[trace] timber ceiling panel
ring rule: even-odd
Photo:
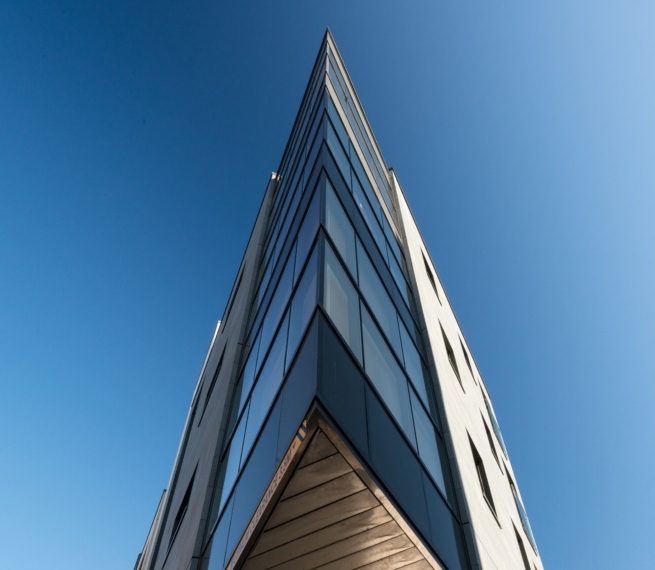
[[[442,568],[431,556],[429,561],[416,536],[409,536],[406,524],[398,525],[398,513],[392,514],[358,475],[349,462],[330,441],[324,432],[318,429],[274,508],[257,541],[244,562],[242,570],[397,570],[433,570]]]

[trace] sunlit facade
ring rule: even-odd
[[[194,393],[172,474],[135,569],[244,569],[248,570],[332,568],[342,570],[359,568],[458,569],[490,568],[542,569],[542,565],[489,398],[394,173],[386,166],[331,35],[326,33],[278,171],[271,178],[220,326],[214,335]]]

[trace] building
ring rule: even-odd
[[[221,323],[217,327],[197,383],[167,491],[163,495],[136,568],[140,570],[197,569],[260,570],[449,569],[543,569],[487,391],[421,237],[394,172],[386,166],[330,32],[326,32],[277,174],[271,177]]]

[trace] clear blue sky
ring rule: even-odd
[[[397,172],[491,395],[546,569],[653,568],[655,488],[655,5],[651,2],[451,2],[441,1],[221,2],[217,0],[106,2],[8,0],[3,3],[0,31],[0,568],[131,569],[144,541],[162,489],[166,486],[192,391],[217,319],[221,316],[270,172],[276,170],[325,27],[332,29],[388,164]]]

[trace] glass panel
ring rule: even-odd
[[[303,173],[303,184],[306,185],[311,174],[318,154],[324,139],[320,130],[318,135],[313,135],[313,144],[310,151],[309,151]],[[319,117],[323,117],[320,114]]]
[[[258,433],[264,419],[271,405],[283,378],[285,350],[287,337],[288,317],[288,312],[275,339],[252,393],[248,423],[244,440],[243,456],[246,457]]]
[[[317,303],[318,248],[314,248],[311,258],[307,265],[293,298],[291,305],[289,331],[287,348],[286,365],[285,370],[289,367],[296,349],[301,337]]]
[[[292,284],[292,277],[294,266],[294,261],[290,256],[279,280],[277,288],[267,310],[261,330],[261,348],[264,352],[268,348],[271,337],[280,322],[280,318],[286,307],[291,292]]]
[[[353,149],[352,153],[353,158],[352,160],[354,171],[361,186],[362,191],[368,200],[371,206],[371,210],[374,214],[374,217],[380,222],[383,216],[381,207],[376,195],[364,170],[359,159],[355,154]],[[355,179],[353,175],[353,184]]]
[[[402,270],[395,257],[391,254],[388,256],[391,273],[407,305],[411,307],[410,302],[410,293],[408,285]],[[387,242],[387,247],[389,250],[390,247]]]
[[[424,484],[427,508],[431,530],[432,544],[437,553],[447,565],[449,569],[458,570],[462,568],[461,560],[465,559],[460,528],[458,523],[434,485],[424,473]]]
[[[382,231],[376,220],[375,215],[358,182],[353,177],[353,195],[361,214],[382,254],[383,258],[387,259],[386,255],[385,242]]]
[[[323,306],[338,330],[360,362],[362,361],[359,310],[359,297],[356,290],[333,251],[330,245],[326,243],[325,254],[326,261]]]
[[[281,395],[281,416],[277,447],[277,464],[281,461],[302,421],[316,393],[317,383],[318,330],[317,319],[313,319],[312,325],[285,381]]]
[[[391,248],[398,261],[402,258],[402,254],[400,246],[395,235],[391,229],[389,222],[385,216],[383,216],[382,221],[382,225],[387,238],[388,242]]]
[[[327,123],[326,138],[331,151],[345,181],[350,188],[350,164],[346,153],[341,145],[334,129],[329,121]]]
[[[428,377],[424,375],[424,368],[422,364],[421,359],[414,345],[404,324],[400,323],[400,328],[404,359],[405,368],[414,387],[427,407],[430,407],[431,398],[428,395],[431,389]]]
[[[412,408],[418,445],[419,454],[425,466],[444,495],[446,495],[446,490],[440,458],[435,429],[427,414],[421,405],[413,390],[410,390],[410,395],[412,402]]]
[[[209,525],[210,529],[215,522],[219,513],[219,507],[221,503],[221,494],[225,477],[225,473],[227,462],[227,456],[221,461],[215,481],[215,487],[212,496],[210,514]],[[231,500],[223,514],[223,520],[227,515],[227,509],[231,508],[232,502]],[[228,521],[228,528],[229,526],[229,519]]]
[[[422,470],[418,460],[412,451],[371,388],[367,386],[366,393],[366,406],[370,451],[370,460],[377,474],[386,485],[402,508],[409,516],[411,521],[425,536],[429,536],[429,525],[422,480]]]
[[[318,389],[321,399],[339,426],[365,457],[368,455],[365,406],[365,378],[359,367],[325,318],[319,313],[320,364]]]
[[[357,250],[359,274],[359,286],[365,301],[367,302],[385,334],[399,357],[402,353],[401,348],[399,331],[395,307],[374,268],[372,263],[360,241],[357,239]]]
[[[362,323],[365,369],[371,381],[381,395],[382,399],[398,422],[414,447],[416,446],[407,382],[403,373],[367,311],[363,310]]]
[[[227,548],[228,556],[231,555],[269,484],[275,470],[275,464],[277,437],[279,429],[280,405],[277,403],[263,429],[259,440],[242,473],[235,491],[234,506]]]
[[[348,149],[349,142],[349,138],[332,100],[328,94],[327,98],[327,108],[328,112],[331,122],[342,145],[344,149]]]
[[[260,332],[254,342],[253,347],[244,368],[243,377],[243,386],[240,399],[239,410],[241,410],[248,396],[254,380],[259,348],[261,337],[261,332]]]
[[[326,228],[343,260],[353,276],[357,276],[356,267],[355,232],[330,182],[326,178]]]
[[[315,192],[311,202],[307,210],[305,217],[298,233],[297,242],[297,248],[295,269],[294,276],[294,283],[296,282],[305,260],[312,244],[319,225],[320,205],[319,196],[319,192]]]
[[[227,539],[231,521],[232,509],[235,501],[231,500],[225,510],[212,538],[211,552],[208,570],[224,570],[224,561]]]
[[[227,456],[228,457],[226,470],[221,493],[221,498],[219,510],[223,507],[231,491],[239,472],[242,448],[244,437],[245,429],[248,417],[248,408],[244,412],[232,438]]]
[[[276,257],[280,255],[289,231],[289,228],[295,217],[298,209],[298,205],[302,194],[302,182],[300,182],[298,187],[295,192],[292,203],[286,213],[283,226],[281,230],[276,251]]]

